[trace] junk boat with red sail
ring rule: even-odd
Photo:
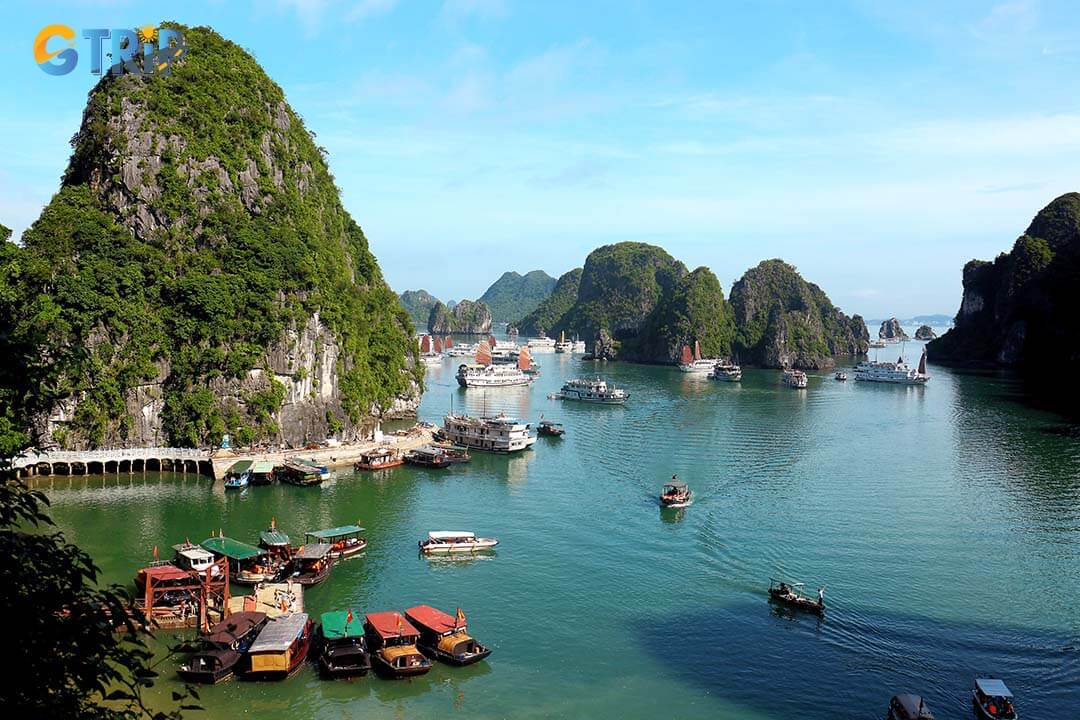
[[[693,351],[689,346],[684,344],[681,349],[679,367],[680,371],[687,373],[711,373],[720,360],[716,359],[703,358],[701,354],[700,343],[695,341]]]
[[[469,635],[465,615],[459,607],[454,617],[428,605],[419,605],[406,610],[405,616],[419,631],[418,648],[429,657],[451,665],[460,666],[468,665],[482,660],[491,654],[491,649],[481,644]]]
[[[523,349],[516,364],[497,364],[493,362],[492,349],[487,340],[480,342],[477,351],[475,364],[461,364],[455,377],[460,385],[467,388],[489,388],[523,386],[529,385],[533,381],[533,377],[527,373],[533,366],[527,349]]]
[[[770,585],[768,591],[771,600],[795,609],[817,614],[822,616],[825,608],[824,597],[824,587],[819,588],[816,600],[806,595],[804,591],[805,584],[801,582],[794,582],[790,583],[770,578]]]
[[[420,652],[416,645],[420,637],[418,630],[395,611],[367,614],[365,624],[365,635],[370,653],[372,665],[376,671],[389,677],[398,678],[426,674],[432,667],[431,661]]]
[[[312,623],[306,613],[293,613],[270,619],[264,626],[248,650],[248,670],[243,676],[248,679],[283,679],[291,676],[300,670],[309,652],[312,633]]]
[[[268,620],[267,616],[260,612],[238,612],[232,614],[212,627],[210,632],[200,637],[200,648],[178,667],[178,675],[187,682],[211,684],[216,684],[231,679],[234,675],[238,665],[249,648]]]
[[[321,623],[317,631],[318,655],[318,666],[322,676],[330,678],[340,678],[366,675],[372,666],[365,638],[364,624],[359,617],[354,617],[352,609],[322,613]]]

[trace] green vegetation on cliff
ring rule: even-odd
[[[417,328],[422,328],[426,327],[431,311],[439,300],[425,290],[409,290],[399,294],[399,300]]]
[[[316,314],[338,345],[334,408],[355,423],[417,391],[423,372],[415,366],[408,317],[383,279],[362,231],[343,208],[323,151],[284,100],[282,91],[244,50],[206,28],[182,28],[190,50],[168,77],[104,77],[91,93],[60,190],[23,237],[23,248],[4,243],[0,337],[6,357],[2,389],[20,417],[36,419],[39,430],[61,444],[152,442],[191,445],[218,441],[227,431],[241,442],[273,436],[284,392],[267,360],[268,349],[298,335]],[[133,437],[132,393],[137,387],[162,396],[160,437]]]
[[[848,317],[835,307],[819,287],[804,280],[794,267],[778,259],[764,261],[748,271],[733,286],[730,299],[737,329],[734,345],[736,354],[741,362],[768,367],[792,366],[813,369],[828,367],[833,364],[833,356],[865,353],[868,348],[868,331],[861,316]]]
[[[512,323],[522,334],[536,336],[543,334],[552,334],[564,316],[569,312],[576,302],[582,273],[582,268],[577,268],[562,275],[556,282],[551,294],[522,319]]]
[[[557,281],[541,270],[535,270],[522,275],[516,272],[505,272],[496,282],[491,285],[479,299],[489,307],[494,322],[510,322],[523,317],[530,313],[551,294]]]
[[[443,335],[452,333],[467,334],[490,334],[492,326],[492,319],[490,311],[484,303],[477,301],[463,300],[450,309],[438,301],[431,311],[428,320],[428,331],[438,335]]]

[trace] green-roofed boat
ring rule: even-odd
[[[270,558],[279,564],[283,565],[289,562],[293,553],[290,543],[290,536],[279,530],[276,525],[276,518],[272,517],[270,527],[259,534],[259,547],[265,550]]]
[[[349,557],[360,553],[366,548],[368,543],[363,534],[364,528],[357,525],[346,525],[327,529],[307,532],[305,536],[306,542],[327,543],[331,545],[331,557],[337,559]]]
[[[228,489],[239,489],[246,488],[250,482],[253,464],[254,465],[253,461],[243,460],[235,463],[228,469],[224,477],[224,487]]]
[[[230,581],[240,584],[253,585],[264,582],[274,582],[281,573],[281,568],[275,565],[265,550],[224,536],[216,536],[207,539],[200,543],[201,547],[219,557],[228,558]]]
[[[323,676],[330,678],[337,678],[366,675],[370,671],[371,663],[364,635],[363,616],[358,613],[354,614],[351,610],[333,611],[322,614],[317,636],[318,646],[318,666]]]
[[[268,485],[272,484],[275,478],[275,464],[271,461],[260,460],[255,461],[251,469],[251,473],[249,481],[251,485]]]

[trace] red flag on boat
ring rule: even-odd
[[[455,628],[465,627],[466,623],[465,615],[459,606],[456,611],[455,624]]]
[[[353,619],[353,614],[351,609],[352,608],[348,609],[346,620],[346,624],[352,623]]]
[[[276,530],[276,517],[272,515],[271,524],[271,530]]]
[[[493,349],[496,347],[497,343],[496,339],[493,335],[488,337],[488,341],[489,347]]]
[[[686,365],[690,364],[693,360],[693,356],[689,346],[684,344],[681,350],[680,364]]]
[[[431,337],[428,335],[423,335],[421,342],[421,351],[426,354],[431,352]]]
[[[397,631],[399,635],[402,635],[404,630],[403,625],[403,621],[401,615],[397,614],[396,620],[397,624]]]

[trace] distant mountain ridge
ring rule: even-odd
[[[418,329],[426,327],[432,309],[440,300],[421,288],[420,290],[408,290],[399,294],[399,300]]]
[[[553,292],[557,280],[541,270],[534,270],[522,275],[513,271],[506,272],[487,289],[478,300],[489,307],[493,322],[511,322],[529,314]]]

